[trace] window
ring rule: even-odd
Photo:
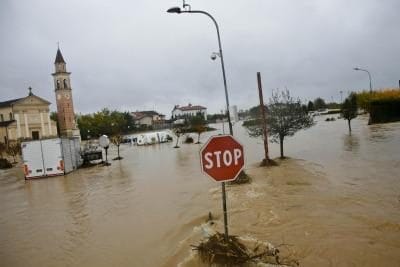
[[[66,79],[64,79],[63,82],[64,88],[68,88]]]
[[[57,89],[60,89],[60,81],[58,79],[56,83],[58,84],[56,85]]]
[[[13,115],[10,111],[9,116],[10,120],[13,120]]]
[[[3,114],[0,114],[0,117],[1,121],[4,121],[4,117]]]

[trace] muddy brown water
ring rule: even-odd
[[[110,167],[96,167],[80,170],[63,177],[26,181],[18,168],[0,171],[0,266],[205,266],[190,251],[190,245],[195,244],[206,234],[207,228],[204,223],[210,210],[216,218],[216,229],[221,231],[221,197],[219,184],[200,174],[198,145],[183,145],[178,149],[172,149],[173,143],[145,147],[123,146],[121,150],[123,161],[113,161]],[[230,233],[249,239],[267,241],[281,246],[285,254],[299,259],[302,266],[400,266],[400,123],[394,123],[368,126],[366,116],[352,120],[353,132],[350,136],[345,121],[324,122],[320,117],[317,125],[286,140],[285,153],[292,158],[281,162],[279,167],[259,168],[256,164],[263,156],[262,140],[248,138],[245,131],[238,123],[234,128],[235,136],[245,145],[246,171],[253,179],[253,184],[227,187]],[[271,146],[271,157],[279,156],[278,145]],[[218,131],[203,135],[203,141]],[[111,159],[117,149],[111,149]]]

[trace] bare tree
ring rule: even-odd
[[[351,134],[351,120],[357,117],[358,106],[357,103],[357,97],[355,93],[351,93],[345,100],[342,106],[341,112],[344,119],[346,119],[348,122],[349,131]]]
[[[279,142],[280,146],[280,157],[284,159],[284,154],[283,145],[285,137],[292,136],[299,130],[308,128],[314,125],[313,118],[307,114],[307,112],[302,108],[301,101],[290,96],[288,89],[281,91],[277,90],[273,92],[268,107],[268,116],[267,121],[272,142]],[[261,119],[257,118],[252,121],[245,124],[244,125],[248,130],[250,136],[255,137],[262,136],[263,132]]]

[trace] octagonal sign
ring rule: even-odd
[[[230,135],[218,135],[210,138],[200,151],[200,155],[201,165],[202,171],[208,175],[216,181],[222,182],[231,181],[235,180],[244,167],[244,153],[243,146],[236,140]]]

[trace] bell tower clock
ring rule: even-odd
[[[61,137],[80,137],[79,131],[76,125],[75,118],[72,95],[72,90],[70,80],[70,72],[67,72],[66,68],[66,64],[59,48],[58,48],[55,61],[55,71],[52,75],[54,79],[54,84],[56,97],[57,109],[57,115]]]

